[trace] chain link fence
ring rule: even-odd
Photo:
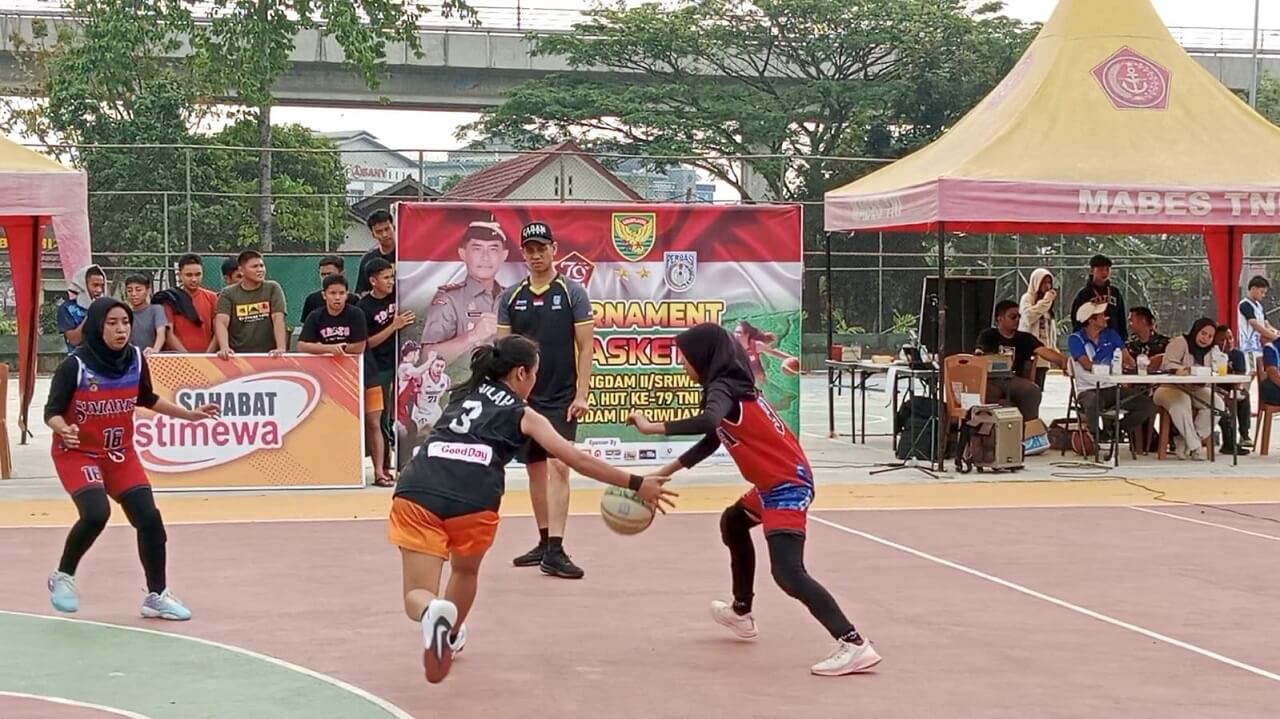
[[[882,159],[779,156],[725,157],[643,157],[560,151],[386,149],[347,142],[338,150],[273,150],[272,236],[268,262],[273,277],[285,278],[291,307],[314,288],[316,260],[327,253],[345,257],[350,264],[374,244],[364,219],[400,201],[681,202],[775,202],[815,178],[860,175],[884,163]],[[90,168],[90,211],[96,260],[107,272],[111,288],[122,288],[125,275],[139,271],[154,277],[156,289],[174,284],[174,262],[185,252],[204,256],[208,286],[220,288],[220,262],[246,248],[263,249],[258,234],[258,149],[192,146],[44,147],[52,156]],[[1086,282],[1089,258],[1100,251],[1114,259],[1113,280],[1131,306],[1150,306],[1166,335],[1184,331],[1196,318],[1217,313],[1202,242],[1199,236],[955,235],[947,241],[948,273],[994,277],[997,299],[1020,299],[1032,270],[1043,266],[1055,274],[1064,306]],[[932,234],[857,233],[831,236],[833,324],[838,335],[863,335],[863,344],[891,346],[917,325],[924,279],[936,273],[937,241]],[[805,332],[825,343],[826,262],[820,189],[805,201]],[[1247,246],[1244,277],[1272,274],[1280,265],[1275,236],[1253,236]],[[44,254],[49,305],[61,299],[64,282],[52,238]],[[0,310],[11,316],[12,289],[0,278]],[[729,179],[712,180],[711,167]]]

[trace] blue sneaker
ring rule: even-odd
[[[60,571],[56,571],[49,577],[48,586],[51,596],[51,604],[57,611],[65,613],[75,613],[79,610],[80,601],[74,577]]]
[[[151,593],[146,597],[141,608],[141,615],[146,618],[159,618],[174,621],[185,621],[191,618],[191,613],[177,597],[173,596],[167,588],[162,594]]]

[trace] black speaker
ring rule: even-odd
[[[996,277],[947,277],[945,283],[945,308],[946,314],[944,331],[945,349],[944,356],[973,352],[978,334],[993,325],[996,285]],[[935,356],[939,355],[936,333],[938,305],[938,277],[932,276],[924,279],[919,327],[919,341]]]

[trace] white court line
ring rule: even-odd
[[[969,511],[1049,509],[1139,509],[1126,504],[1053,503],[1049,504],[1039,504],[918,506],[812,507],[810,511],[827,513]],[[166,526],[206,526],[229,525],[332,523],[353,523],[387,521],[387,516],[368,517],[331,517],[265,518],[171,521],[165,521]],[[73,523],[54,524],[20,524],[0,525],[0,531],[69,529]],[[1279,505],[1275,500],[1245,500],[1228,502],[1215,502],[1219,506]],[[724,509],[692,510],[675,509],[669,515],[719,515]],[[533,513],[503,513],[502,520],[532,519]],[[599,515],[596,511],[569,512],[569,517],[594,517]],[[127,524],[119,523],[107,527],[126,528]]]
[[[33,700],[98,711],[111,714],[129,719],[152,719],[149,716],[130,711],[102,705],[51,696],[20,693],[0,690],[0,696],[4,696],[16,698]]]
[[[323,673],[274,657],[237,646],[189,635],[165,632],[146,628],[95,621],[0,609],[0,615],[8,615],[54,621],[75,623],[141,633],[193,642],[239,654],[271,664],[318,680],[355,695],[377,706],[396,719],[414,719],[414,717],[396,705],[376,695]]]
[[[1206,649],[1089,609],[964,565],[944,559],[898,543],[815,516],[810,515],[809,519],[832,528],[973,576],[1091,618],[1205,657],[1232,667],[1243,670],[1273,681],[1280,682],[1280,675]]]
[[[1180,521],[1207,526],[1254,537],[1271,541],[1280,542],[1280,536],[1247,530],[1231,526],[1160,511],[1143,507],[1129,506],[1128,509],[1145,513],[1161,516]]]

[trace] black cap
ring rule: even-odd
[[[538,242],[544,244],[550,244],[554,242],[550,228],[545,222],[531,222],[523,227],[521,234],[521,245],[531,242]]]
[[[1090,259],[1090,268],[1108,267],[1112,267],[1112,263],[1111,259],[1104,255],[1100,254],[1096,254]]]

